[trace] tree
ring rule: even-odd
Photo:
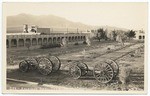
[[[97,37],[97,38],[99,41],[99,43],[101,39],[103,39],[107,40],[106,32],[101,28],[99,30],[98,28]]]
[[[112,40],[116,40],[117,34],[117,33],[114,29],[112,32]]]
[[[35,29],[31,29],[31,32],[35,32],[36,34],[36,30]]]
[[[127,33],[126,34],[128,38],[129,36],[129,39],[132,38],[136,37],[135,36],[135,31],[131,30]]]

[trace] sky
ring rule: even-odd
[[[79,22],[90,25],[103,26],[107,25],[109,26],[113,26],[130,29],[138,30],[142,29],[146,31],[147,30],[148,22],[148,3],[140,3],[136,2],[132,3],[109,3],[101,3],[103,2],[93,3],[64,3],[66,2],[60,3],[33,3],[29,2],[31,3],[3,3],[3,12],[5,15],[6,16],[17,15],[23,13],[35,15],[54,15],[66,18],[67,19],[75,22]]]

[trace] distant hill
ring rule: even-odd
[[[61,27],[65,28],[63,27],[68,28],[72,28],[87,29],[102,28],[106,29],[107,27],[107,30],[115,30],[113,29],[120,30],[128,30],[126,29],[120,28],[108,26],[94,26],[88,25],[78,22],[73,22],[66,19],[65,18],[52,15],[38,15],[40,16],[36,15],[26,14],[22,13],[22,14],[12,16],[8,16],[7,19],[7,27],[18,26],[25,24],[34,25],[36,25],[42,27],[59,27],[63,28]]]
[[[8,16],[7,19],[7,27],[14,26],[19,26],[24,24],[35,25],[45,27],[45,26],[48,27],[63,27],[67,28],[65,27],[72,28],[76,28],[89,29],[94,27],[92,26],[86,25],[79,22],[73,22],[61,17],[56,16],[52,15],[41,15],[39,16],[27,14],[20,14],[18,15],[12,16]]]

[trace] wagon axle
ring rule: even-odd
[[[41,57],[37,58],[36,56],[36,58],[30,57],[32,58],[28,58],[24,60],[19,63],[19,68],[21,72],[26,72],[32,69],[33,71],[33,69],[37,69],[42,75],[49,75],[50,73],[58,71],[60,69],[61,63],[58,57],[54,56],[48,56],[46,57]]]
[[[94,78],[98,81],[102,83],[107,83],[111,81],[112,79],[116,77],[119,71],[119,69],[118,64],[114,61],[110,59],[108,59],[103,62],[101,62],[101,63],[94,66],[93,70],[90,70],[87,65],[87,64],[84,63],[79,61],[73,62],[69,69],[69,72],[71,76],[75,79],[79,79],[81,76],[85,76],[89,71],[92,71],[93,73]]]
[[[78,79],[83,76],[87,75],[89,71],[93,73],[93,76],[98,82],[103,83],[107,83],[109,82],[117,76],[119,72],[119,67],[117,63],[115,61],[135,51],[136,50],[132,50],[132,51],[126,53],[120,56],[113,60],[109,59],[107,59],[102,62],[96,62],[96,63],[92,70],[88,68],[87,64],[81,61],[79,61],[67,60],[70,66],[69,67],[69,73],[74,79]],[[44,57],[34,58],[27,58],[27,59],[22,61],[19,63],[19,67],[20,71],[25,72],[32,69],[36,69],[43,75],[48,75],[53,72],[57,72],[60,68],[61,64],[61,62],[59,58],[55,56],[42,56]],[[143,51],[140,46],[140,50],[138,47],[138,50]]]
[[[133,50],[122,55],[118,57],[113,60],[109,59],[107,59],[102,62],[97,62],[97,63],[93,68],[92,70],[89,70],[87,65],[85,64],[87,63],[79,62],[78,60],[78,63],[72,64],[74,67],[70,67],[70,72],[73,78],[77,79],[80,78],[80,77],[85,75],[90,71],[94,72],[93,73],[94,78],[99,82],[102,83],[108,83],[118,75],[119,71],[119,66],[115,61],[133,52],[137,53],[136,50],[140,51],[139,52],[143,49],[140,49],[144,47],[139,47],[135,50]],[[84,65],[85,67],[82,66]],[[82,74],[85,73],[86,73],[86,74]],[[72,71],[73,70],[75,71]]]

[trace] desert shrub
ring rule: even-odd
[[[112,48],[107,48],[107,50],[110,50]]]
[[[120,68],[119,79],[123,85],[124,84],[125,84],[129,81],[131,72],[133,70],[128,66],[123,66]]]
[[[61,44],[43,44],[42,46],[41,44],[41,49],[53,48],[57,47],[61,47]]]
[[[13,65],[14,63],[13,59],[10,57],[8,57],[7,60],[7,64],[9,65]]]
[[[83,44],[87,44],[86,40],[85,42],[84,40]]]
[[[77,41],[74,45],[79,45]]]

